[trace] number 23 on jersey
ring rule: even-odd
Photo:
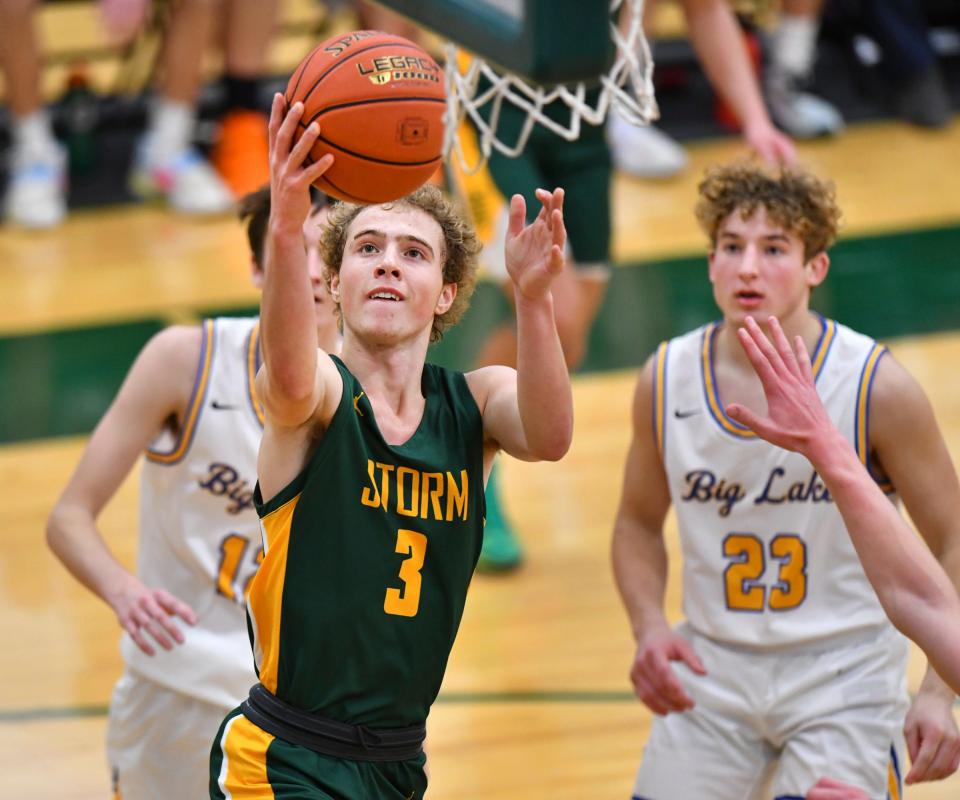
[[[727,609],[735,611],[760,613],[768,608],[772,611],[787,611],[798,607],[806,597],[807,582],[806,563],[806,545],[798,535],[790,533],[778,533],[768,544],[769,559],[779,562],[777,580],[770,586],[765,585],[761,580],[766,568],[766,555],[763,541],[755,533],[728,533],[722,544],[724,558],[729,562],[724,572],[724,590]]]

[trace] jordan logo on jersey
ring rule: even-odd
[[[720,477],[706,468],[690,471],[685,477],[686,487],[681,499],[688,502],[717,503],[719,516],[726,517],[736,505],[748,497],[748,493],[741,483]],[[782,467],[775,467],[770,472],[761,490],[752,494],[752,502],[756,505],[804,502],[833,502],[830,493],[815,471],[811,471],[809,480],[789,482],[782,480],[786,473]]]
[[[207,475],[198,482],[200,487],[208,491],[214,496],[227,498],[231,501],[225,510],[230,514],[235,515],[247,509],[253,508],[253,490],[244,479],[240,478],[238,471],[234,468],[227,464],[215,462],[209,465]]]

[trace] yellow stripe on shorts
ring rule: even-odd
[[[275,796],[267,775],[267,750],[275,737],[253,724],[240,713],[230,721],[225,728],[220,744],[223,758],[218,784],[225,797],[229,800],[266,800]]]

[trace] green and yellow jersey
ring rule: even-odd
[[[410,440],[394,447],[384,440],[362,386],[339,359],[332,357],[344,380],[343,397],[323,437],[303,471],[269,502],[263,503],[257,486],[254,500],[261,519],[265,557],[248,594],[248,620],[259,679],[269,691],[289,704],[336,720],[378,728],[395,728],[423,723],[438,692],[463,611],[467,590],[481,548],[484,513],[482,417],[463,375],[427,363],[421,383],[426,403],[422,421]]]

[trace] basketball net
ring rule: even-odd
[[[628,121],[636,125],[648,125],[659,116],[652,83],[653,60],[642,26],[644,0],[610,0],[611,36],[616,48],[615,62],[607,73],[599,77],[601,90],[595,106],[586,101],[587,88],[584,82],[548,87],[533,85],[514,73],[499,74],[480,56],[463,53],[451,42],[446,47],[446,74],[447,106],[444,145],[444,157],[455,151],[460,166],[470,175],[480,170],[495,149],[508,157],[516,157],[523,151],[535,124],[539,123],[570,142],[579,138],[581,121],[594,125],[601,125],[612,105]],[[516,143],[509,145],[496,136],[501,107],[505,100],[528,113]],[[468,164],[459,137],[461,124],[467,116],[476,127],[480,154],[475,163]],[[570,109],[568,122],[563,125],[545,115],[543,109],[559,99]],[[621,6],[628,7],[629,23],[625,37],[621,32],[618,22]],[[481,93],[477,93],[482,76],[491,85]],[[491,109],[486,120],[479,110],[489,104]]]

